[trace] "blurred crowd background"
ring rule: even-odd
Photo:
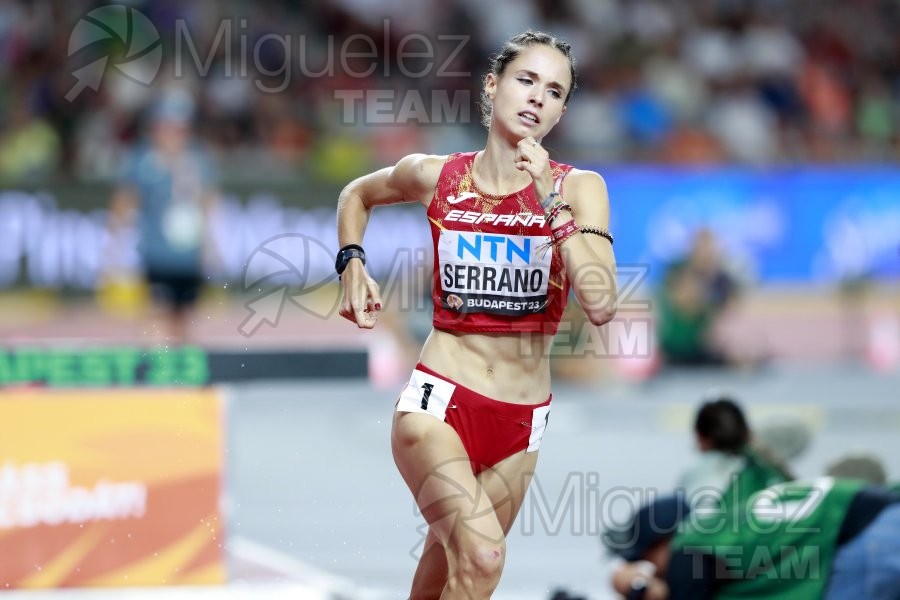
[[[74,83],[69,41],[74,22],[101,3],[82,0],[68,2],[3,0],[0,4],[0,180],[7,184],[50,178],[107,180],[115,178],[123,152],[139,135],[153,101],[169,80],[190,89],[197,101],[196,124],[228,179],[293,178],[304,172],[340,180],[413,151],[440,153],[479,145],[484,135],[475,110],[454,129],[416,119],[404,125],[345,121],[336,89],[419,89],[426,98],[435,89],[477,101],[488,58],[510,34],[538,25],[573,43],[581,79],[571,110],[549,143],[562,160],[625,163],[775,164],[855,162],[891,163],[900,157],[900,6],[892,0],[570,0],[424,0],[413,3],[383,0],[147,1],[127,2],[149,18],[163,40],[190,39],[197,55],[185,44],[177,56],[170,43],[164,44],[162,66],[152,92],[127,77],[113,78],[97,92],[86,90],[71,103],[64,98]],[[331,76],[306,76],[321,71],[350,36],[363,33],[377,44],[376,70],[366,77],[352,77],[337,60]],[[403,37],[422,32],[436,42],[434,67],[408,58],[409,70],[427,70],[422,78],[407,78],[392,62]],[[350,59],[356,73],[366,71],[372,59]],[[461,33],[470,37],[455,56]],[[406,52],[422,50],[413,42]]]

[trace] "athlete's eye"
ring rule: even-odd
[[[530,85],[533,83],[531,79],[527,78],[517,78],[517,80],[525,85]]]
[[[559,90],[555,89],[551,89],[550,92],[553,97],[558,99],[562,98],[562,95]]]

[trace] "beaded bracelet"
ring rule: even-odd
[[[559,227],[552,229],[551,232],[554,244],[559,245],[563,243],[567,239],[579,231],[577,224],[574,220],[572,220]]]
[[[590,226],[584,226],[580,228],[581,232],[585,234],[592,234],[600,236],[608,240],[611,245],[615,244],[614,243],[614,239],[612,235],[608,230]]]
[[[574,212],[571,206],[564,202],[559,202],[553,206],[547,216],[547,222],[550,223],[557,217],[562,210],[568,210],[574,218]]]

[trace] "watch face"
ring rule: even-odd
[[[350,259],[355,258],[359,258],[365,265],[365,261],[363,253],[356,249],[352,248],[350,249],[346,249],[339,252],[335,267],[338,274],[341,274],[345,269]]]

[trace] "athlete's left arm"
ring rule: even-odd
[[[568,276],[577,299],[591,323],[598,326],[607,323],[615,316],[617,303],[616,263],[611,241],[599,235],[579,232],[565,239],[560,248]],[[573,169],[565,178],[561,192],[562,198],[571,207],[578,228],[589,227],[608,232],[610,208],[606,184],[600,175],[592,171]],[[561,211],[550,225],[555,229],[563,226],[574,217],[567,211]]]

